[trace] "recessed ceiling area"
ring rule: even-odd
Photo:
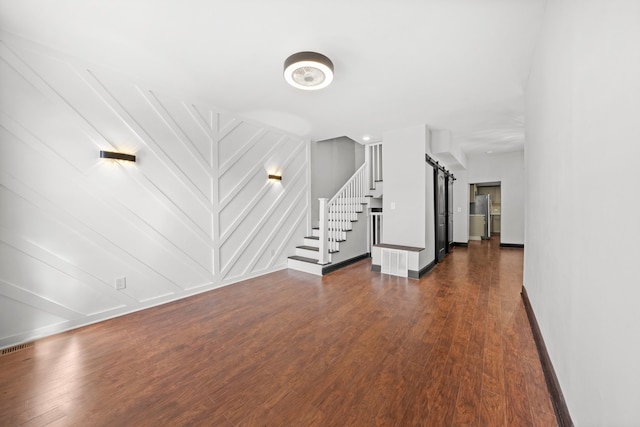
[[[385,131],[421,124],[451,131],[454,140],[467,153],[518,151],[524,147],[524,90],[546,1],[542,0],[498,0],[478,2],[474,0],[370,1],[239,1],[183,0],[179,2],[160,2],[149,0],[0,0],[0,26],[2,30],[145,82],[150,89],[180,94],[238,115],[258,121],[313,140],[322,140],[345,135],[358,142],[368,135],[371,142],[380,141]],[[303,51],[323,52],[334,64],[334,79],[330,86],[318,91],[303,91],[292,87],[283,80],[283,63],[290,54]]]

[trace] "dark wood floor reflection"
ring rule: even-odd
[[[461,425],[486,426],[554,426],[555,419],[521,297],[523,250],[499,247],[496,237],[490,242],[471,242],[468,248],[457,248],[421,281],[371,273],[368,259],[320,278],[299,272],[285,270],[169,304],[37,341],[35,347],[0,357],[0,426],[30,425],[152,426],[167,425],[255,426],[438,426]]]

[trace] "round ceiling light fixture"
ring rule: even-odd
[[[332,82],[334,69],[332,61],[327,57],[319,53],[313,52],[299,52],[290,56],[285,60],[284,67],[284,79],[291,85],[296,88],[304,90],[318,90],[326,87]]]

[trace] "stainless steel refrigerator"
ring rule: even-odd
[[[475,202],[470,203],[470,213],[477,215],[484,215],[484,228],[483,235],[481,236],[482,240],[490,238],[490,207],[491,203],[490,199],[490,195],[486,194],[475,195]]]

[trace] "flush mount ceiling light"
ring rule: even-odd
[[[284,64],[284,77],[287,82],[294,87],[304,90],[318,90],[326,87],[333,81],[333,64],[331,60],[322,54],[314,52],[298,52],[288,57]]]

